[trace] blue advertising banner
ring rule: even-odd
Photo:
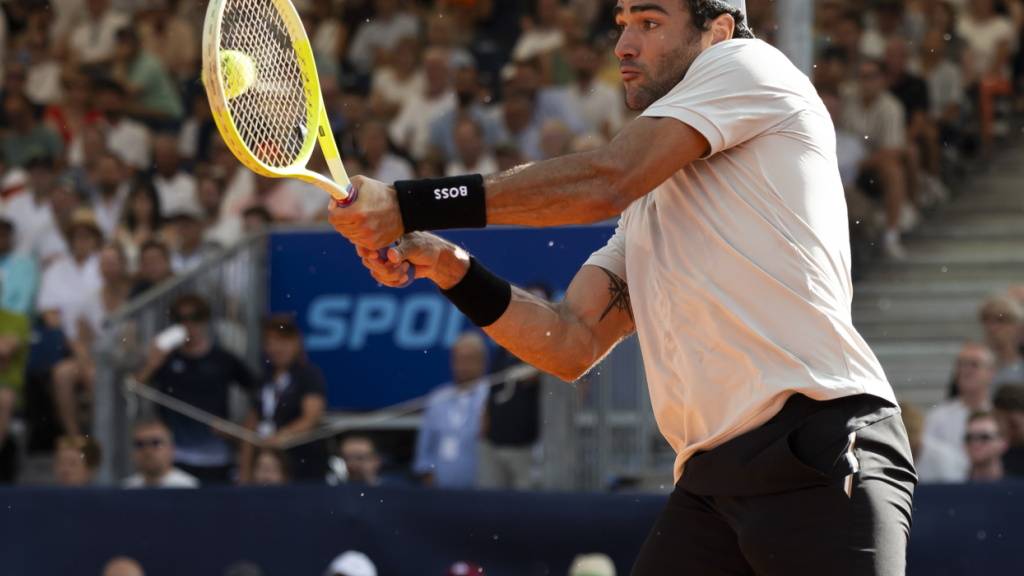
[[[459,334],[473,326],[428,281],[420,280],[402,291],[380,287],[366,272],[348,241],[331,231],[275,233],[270,240],[270,311],[293,313],[302,328],[309,358],[323,370],[329,388],[328,406],[338,410],[370,410],[389,406],[427,393],[450,378],[448,351]],[[603,225],[542,230],[510,228],[445,233],[444,237],[465,247],[495,272],[519,285],[542,282],[560,295],[588,256],[607,242],[615,227]]]

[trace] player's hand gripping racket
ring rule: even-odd
[[[359,192],[352,186],[341,159],[328,119],[322,96],[312,49],[299,15],[290,0],[210,0],[206,16],[202,43],[203,81],[218,130],[235,157],[250,170],[267,177],[300,179],[324,190],[342,207],[352,205]],[[306,168],[317,141],[327,162],[332,180]],[[386,261],[386,249],[379,256]],[[410,283],[415,274],[410,270]]]

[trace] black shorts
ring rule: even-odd
[[[821,403],[796,394],[771,421],[710,451],[697,454],[686,463],[684,473],[643,546],[632,572],[633,576],[900,576],[904,575],[912,512],[912,496],[917,481],[907,436],[896,407],[882,399],[864,394]]]

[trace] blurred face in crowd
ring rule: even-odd
[[[217,181],[211,178],[205,177],[199,180],[197,187],[198,200],[203,212],[209,216],[217,215],[219,212],[223,194],[220,186]]]
[[[152,220],[156,210],[152,193],[146,186],[139,186],[134,188],[128,200],[128,208],[131,212],[136,222],[142,225],[146,225]]]
[[[281,485],[288,483],[282,464],[278,456],[271,452],[266,451],[262,451],[258,454],[254,466],[253,477],[255,484],[264,486]]]
[[[291,335],[283,334],[275,330],[268,330],[265,334],[265,341],[264,346],[266,355],[273,367],[279,370],[284,370],[292,366],[300,357],[302,353],[302,344],[300,338]]]
[[[1007,449],[1007,443],[1001,434],[996,421],[994,417],[987,416],[971,420],[967,426],[964,440],[969,461],[974,466],[988,463],[1000,458]]]
[[[179,157],[176,138],[168,135],[161,135],[153,139],[153,151],[154,163],[157,171],[161,174],[169,177],[177,172],[179,165]]]
[[[44,195],[50,192],[56,180],[55,170],[51,163],[47,162],[37,162],[30,165],[28,172],[28,182],[31,187],[33,192],[40,195]]]
[[[23,131],[28,129],[34,124],[34,119],[31,107],[27,99],[18,93],[8,92],[4,100],[4,112],[5,118],[10,125],[16,129]]]
[[[393,15],[397,10],[397,0],[374,0],[374,7],[377,17],[383,18],[387,18]]]
[[[1024,410],[1006,410],[997,408],[994,412],[1001,432],[1007,440],[1009,445],[1015,447],[1024,447]]]
[[[419,43],[416,38],[407,37],[400,40],[392,53],[392,66],[400,76],[405,77],[415,72],[418,64],[418,56],[420,52]]]
[[[62,183],[55,186],[51,192],[49,199],[53,213],[59,222],[65,223],[70,220],[72,215],[79,206],[80,202],[79,196],[75,193],[69,185]]]
[[[71,252],[75,259],[81,262],[93,255],[99,247],[101,240],[91,228],[86,226],[77,226],[71,231],[70,242]]]
[[[862,32],[860,24],[855,17],[847,17],[841,18],[833,34],[833,40],[837,46],[841,47],[848,52],[853,51],[858,49]]]
[[[455,71],[454,78],[454,88],[459,104],[464,107],[472,104],[476,102],[480,93],[480,89],[477,70],[469,66],[462,66]]]
[[[169,472],[173,465],[174,448],[169,431],[164,426],[154,425],[147,425],[136,429],[133,436],[133,455],[136,468],[146,479],[157,479]]]
[[[340,456],[344,460],[349,476],[349,482],[373,485],[377,483],[381,461],[372,442],[368,438],[356,436],[345,439],[340,448]]]
[[[440,49],[428,49],[424,57],[423,66],[425,75],[427,90],[429,94],[438,94],[443,92],[448,88],[451,79],[447,51]]]
[[[553,27],[557,24],[558,20],[560,4],[559,0],[536,0],[536,11],[538,16],[539,24],[543,27]]]
[[[520,90],[511,92],[507,92],[503,104],[503,116],[507,127],[514,135],[526,129],[530,125],[534,114],[532,97],[524,91]]]
[[[994,0],[970,0],[970,8],[973,16],[977,19],[981,19],[990,17],[995,14],[995,9]]]
[[[191,253],[200,248],[202,242],[204,229],[201,222],[193,216],[178,218],[175,225],[179,242],[179,248],[184,252]]]
[[[54,455],[54,474],[56,483],[60,486],[70,487],[85,486],[91,484],[95,472],[89,468],[81,451],[72,447],[62,446],[57,449]]]
[[[988,303],[982,308],[980,318],[986,337],[987,344],[996,350],[1014,346],[1019,342],[1021,325],[1019,314],[1011,302],[1004,300],[996,300]]]
[[[693,24],[688,10],[680,0],[621,0],[616,7],[616,22],[621,31],[615,52],[620,61],[620,67],[626,92],[626,104],[632,110],[643,110],[666,94],[682,80],[694,60],[703,49],[703,34]]]
[[[861,97],[867,102],[872,102],[882,95],[887,89],[886,83],[881,69],[877,63],[868,61],[861,63],[858,70],[859,74]]]
[[[958,355],[956,371],[957,375],[956,385],[961,395],[970,396],[987,393],[994,374],[995,362],[992,352],[986,347],[979,344],[970,343],[964,345]]]
[[[126,263],[123,253],[116,246],[108,245],[101,250],[99,263],[101,275],[105,284],[119,282],[125,278],[126,274]]]
[[[475,164],[483,149],[483,141],[481,131],[478,125],[470,119],[462,119],[456,126],[454,133],[455,144],[459,157],[467,166]]]
[[[87,0],[86,4],[89,12],[94,17],[100,17],[107,9],[110,0]]]
[[[271,225],[271,219],[269,215],[266,211],[247,211],[243,217],[243,231],[247,234],[255,234],[266,230]]]
[[[457,384],[467,384],[479,379],[486,374],[487,351],[483,339],[473,333],[460,338],[453,347],[451,353],[451,362],[453,381]]]
[[[174,311],[174,319],[186,328],[187,334],[186,343],[195,345],[202,346],[206,343],[206,339],[209,319],[205,317],[201,311],[191,302],[186,302],[177,305]]]
[[[561,156],[567,153],[572,139],[572,133],[565,124],[560,121],[552,119],[545,122],[541,130],[541,148],[545,158],[548,159]]]
[[[367,163],[373,165],[377,164],[388,150],[388,137],[386,129],[382,123],[374,121],[365,122],[360,131],[360,145]]]
[[[590,81],[596,73],[600,64],[598,53],[590,45],[581,42],[574,47],[570,56],[570,63],[579,80]]]
[[[142,251],[140,255],[139,266],[139,274],[140,278],[148,282],[155,283],[159,282],[171,276],[172,273],[169,259],[166,253],[161,249],[151,246]]]
[[[906,41],[901,38],[894,38],[887,43],[885,54],[885,64],[887,72],[892,75],[901,75],[906,71],[907,65],[907,50]]]
[[[97,164],[94,177],[95,183],[102,193],[109,194],[115,193],[122,182],[124,177],[124,172],[122,164],[120,160],[117,156],[108,153],[102,156]]]

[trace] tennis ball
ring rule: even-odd
[[[249,90],[256,80],[257,72],[255,63],[251,57],[237,50],[221,50],[220,55],[220,62],[225,95],[227,99],[234,99]]]

